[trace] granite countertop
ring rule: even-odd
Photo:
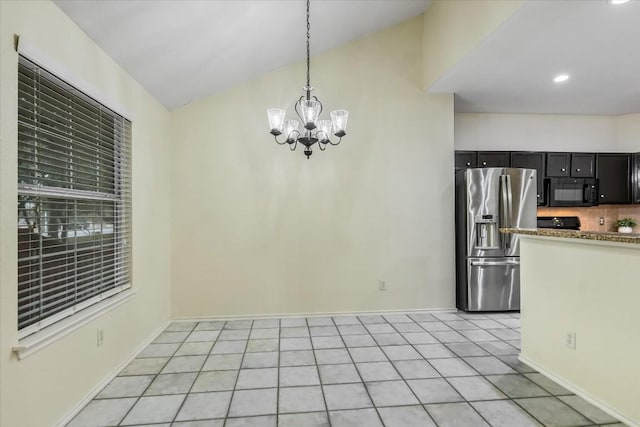
[[[640,234],[634,233],[600,232],[553,229],[543,229],[545,228],[533,229],[501,228],[500,231],[506,233],[543,236],[565,238],[592,240],[606,241],[624,243],[631,243],[640,244]]]

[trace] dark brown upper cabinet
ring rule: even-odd
[[[615,204],[640,203],[640,153],[631,154],[625,153],[593,153],[502,151],[455,151],[455,170],[477,167],[507,167],[535,169],[537,173],[537,198],[538,206],[548,202],[543,179],[547,177],[599,178],[599,192],[598,196],[600,204]]]
[[[599,153],[596,158],[597,162],[597,177],[599,180],[599,200],[600,204],[626,204],[631,203],[631,162],[632,158],[630,154],[622,153]]]
[[[537,173],[537,204],[542,206],[545,202],[544,187],[544,183],[546,159],[546,153],[542,152],[511,152],[511,167],[516,168],[520,168],[535,169]]]
[[[551,153],[547,153],[546,166],[546,177],[570,177],[571,157],[571,153],[553,152]]]
[[[571,153],[571,177],[595,177],[595,153]]]
[[[591,153],[573,153],[551,152],[547,154],[547,162],[546,177],[595,177],[595,154]]]
[[[473,151],[455,151],[455,170],[470,168],[477,168],[477,152]]]
[[[477,165],[479,167],[510,167],[510,152],[506,151],[484,151],[482,152],[478,152]]]

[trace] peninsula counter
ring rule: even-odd
[[[640,426],[640,234],[603,233],[557,230],[503,229],[500,231],[520,234],[521,262],[521,360],[577,394],[590,401],[631,426]]]

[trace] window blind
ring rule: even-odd
[[[131,286],[131,122],[27,59],[20,56],[18,68],[18,327],[20,336],[24,337]]]

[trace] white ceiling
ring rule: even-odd
[[[430,88],[431,92],[456,93],[456,112],[589,114],[615,115],[640,112],[640,0],[617,6],[610,5],[607,0],[529,0]],[[220,92],[280,67],[305,59],[305,2],[301,0],[54,0],[85,32],[166,107],[172,109]],[[432,0],[313,0],[311,6],[311,47],[313,55],[422,13]],[[554,84],[551,79],[560,72],[570,73],[571,78],[563,84]]]
[[[167,0],[161,1],[139,0],[54,0],[56,4],[119,64],[167,108],[172,109],[209,96],[293,62],[304,60],[306,47],[306,2],[299,0]],[[432,0],[312,0],[311,5],[311,47],[313,55],[420,14],[428,7]]]
[[[634,0],[623,5],[613,6],[605,0],[530,0],[457,64],[431,88],[432,92],[456,92],[456,112],[591,114],[614,115],[640,112],[640,1]],[[562,84],[552,83],[553,77],[560,73],[570,74],[570,79]]]

